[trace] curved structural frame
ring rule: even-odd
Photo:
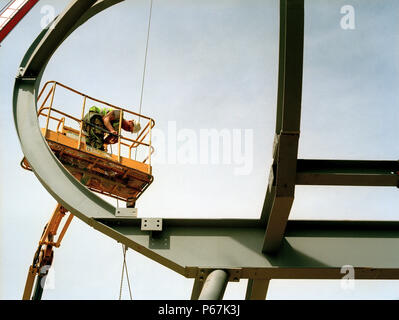
[[[125,244],[148,257],[152,256],[151,250],[129,240],[112,229],[97,221],[96,219],[115,219],[115,208],[82,185],[64,168],[48,146],[40,131],[37,119],[37,108],[36,104],[41,78],[47,64],[54,52],[71,33],[93,16],[124,0],[87,0],[83,1],[73,0],[62,13],[39,34],[26,53],[20,65],[15,82],[13,96],[13,110],[15,127],[19,138],[22,150],[35,175],[48,192],[64,207],[80,219],[97,230],[106,234],[112,238]],[[164,260],[160,256],[157,261]]]
[[[56,49],[72,31],[85,21],[102,10],[119,2],[115,0],[101,1],[85,0],[87,1],[72,1],[64,13],[57,17],[52,28],[45,29],[35,41],[26,54],[21,64],[17,78],[15,82],[13,103],[14,109],[14,119],[23,152],[37,177],[50,194],[61,204],[75,215],[84,221],[90,223],[88,213],[95,213],[96,217],[112,218],[115,208],[88,190],[73,177],[60,163],[48,146],[40,131],[37,120],[36,109],[36,98],[41,77],[47,63]]]
[[[97,13],[124,0],[73,0],[61,15],[56,18],[51,28],[44,29],[28,50],[22,61],[14,86],[13,107],[15,124],[23,152],[36,176],[50,194],[65,208],[92,227],[186,277],[195,279],[192,298],[198,298],[206,278],[214,270],[221,269],[227,272],[229,281],[238,281],[242,278],[250,279],[247,292],[247,299],[264,299],[269,279],[274,278],[319,279],[342,279],[341,267],[349,264],[353,266],[356,279],[399,279],[399,224],[395,222],[301,221],[287,221],[294,196],[295,185],[347,185],[370,186],[399,186],[399,175],[391,173],[399,171],[399,162],[393,161],[298,160],[297,156],[300,122],[302,79],[304,0],[280,0],[280,49],[276,133],[272,166],[264,205],[260,219],[163,219],[161,232],[144,230],[140,226],[141,219],[123,219],[114,217],[115,208],[80,184],[62,165],[51,151],[42,135],[37,121],[36,98],[42,74],[51,56],[68,35]]]

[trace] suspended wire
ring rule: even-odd
[[[132,301],[132,295],[131,291],[130,282],[127,265],[126,260],[126,254],[127,248],[126,246],[122,244],[123,258],[122,272],[121,276],[120,289],[119,296],[119,300],[121,300],[122,295],[122,291],[124,275],[124,274],[126,270],[126,275],[128,286],[130,298]],[[119,207],[119,200],[120,199],[116,198],[117,206],[118,209]],[[112,145],[111,147],[111,154],[112,152]]]
[[[143,113],[142,112],[142,106],[144,91],[145,80],[147,64],[149,41],[151,25],[152,11],[153,4],[153,0],[150,0],[150,9],[148,22],[147,35],[145,52],[144,63],[142,79],[141,87],[141,91],[139,109],[139,114]],[[137,144],[135,151],[135,161],[137,157],[137,150],[138,146]],[[140,124],[141,117],[139,115],[139,119],[138,120]]]
[[[148,51],[151,23],[152,12],[153,0],[150,0],[150,10],[148,24],[147,34],[146,45],[144,63],[143,74],[141,88],[141,92],[139,110],[139,114],[141,114],[142,109],[142,105],[144,89],[145,80],[147,61]]]
[[[122,272],[120,284],[120,287],[119,300],[121,300],[122,292],[123,282],[125,267],[125,252],[124,247],[122,244],[123,256],[124,258],[122,268]]]
[[[142,112],[142,106],[144,91],[145,80],[147,63],[148,52],[151,23],[152,14],[153,0],[150,0],[150,9],[148,22],[147,35],[145,52],[143,72],[142,78],[141,89],[140,101],[139,108],[139,114],[143,113]],[[121,300],[122,296],[122,290],[125,271],[126,273],[126,277],[128,285],[129,292],[130,298],[132,301],[132,296],[130,282],[127,265],[126,260],[126,255],[127,247],[124,245],[122,245],[123,257],[123,261],[121,277],[120,285],[119,300]],[[135,152],[135,161],[137,156],[137,145]],[[119,203],[117,198],[117,207],[119,207]],[[139,124],[141,119],[139,115]],[[112,152],[112,146],[111,148],[111,154]]]
[[[123,257],[123,262],[121,280],[120,285],[119,300],[121,300],[122,295],[122,291],[124,275],[124,274],[126,270],[126,275],[128,286],[130,298],[131,301],[132,299],[132,294],[131,289],[130,282],[127,265],[126,260],[126,255],[127,247],[124,245],[122,245]]]
[[[121,300],[122,295],[122,291],[124,275],[124,274],[126,270],[126,275],[128,286],[130,298],[132,301],[132,295],[131,291],[130,282],[127,265],[126,260],[126,254],[127,248],[126,246],[122,244],[123,258],[122,272],[121,276],[120,289],[119,296],[119,300]],[[117,206],[118,209],[119,207],[119,200],[120,199],[116,198]],[[111,148],[111,154],[112,152],[112,146]]]
[[[132,294],[131,289],[129,276],[126,260],[125,261],[126,276],[127,280],[128,286],[129,291],[130,299],[133,300],[132,298]],[[126,254],[127,248],[125,245],[125,256]]]

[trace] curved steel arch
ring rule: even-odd
[[[14,122],[22,150],[33,171],[37,178],[49,193],[63,206],[80,219],[97,230],[181,274],[185,273],[185,268],[155,252],[138,241],[133,241],[113,228],[106,225],[100,221],[115,220],[115,207],[89,190],[73,177],[62,165],[48,146],[40,131],[36,111],[37,96],[41,78],[46,66],[54,52],[71,33],[93,16],[115,4],[122,2],[124,0],[73,0],[62,13],[39,34],[27,51],[21,62],[15,82],[13,94],[13,108]],[[136,219],[133,223],[138,224],[140,220]]]
[[[85,222],[90,223],[93,216],[106,218],[113,217],[114,207],[87,189],[74,178],[63,166],[53,154],[42,135],[37,121],[36,108],[36,98],[42,75],[48,62],[55,51],[66,38],[71,33],[82,24],[96,14],[109,7],[123,0],[109,0],[97,1],[93,0],[81,1],[76,0],[71,2],[64,12],[55,19],[37,38],[28,50],[21,63],[14,87],[13,106],[15,125],[24,155],[30,164],[36,176],[50,194],[62,205]]]

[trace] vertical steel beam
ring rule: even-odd
[[[280,0],[280,23],[279,56],[278,86],[277,101],[276,126],[276,134],[283,132],[298,132],[300,125],[302,88],[303,54],[304,20],[304,0]]]
[[[204,284],[200,294],[198,300],[221,300],[223,297],[228,281],[228,273],[222,270],[213,270],[208,276]]]
[[[271,279],[248,279],[248,282],[246,294],[246,300],[265,300],[270,280]]]
[[[196,278],[194,282],[191,296],[191,300],[198,300],[199,297],[203,287],[204,283],[204,281],[202,279]]]
[[[280,23],[279,64],[277,106],[276,133],[273,154],[274,159],[267,193],[261,216],[261,221],[267,223],[263,248],[263,252],[273,252],[278,250],[284,235],[286,225],[294,198],[296,171],[300,125],[302,90],[304,19],[304,0],[280,0]]]

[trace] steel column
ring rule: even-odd
[[[265,300],[270,280],[271,279],[248,279],[248,282],[246,294],[246,300]]]
[[[204,280],[202,279],[196,278],[194,282],[191,296],[191,300],[198,300],[199,297],[202,290],[204,284]]]
[[[284,235],[286,225],[294,198],[295,185],[301,110],[302,88],[303,50],[304,26],[304,0],[280,0],[280,25],[279,64],[277,106],[276,133],[273,154],[274,158],[269,185],[261,218],[264,222],[268,221],[262,251],[270,253],[278,250]]]

